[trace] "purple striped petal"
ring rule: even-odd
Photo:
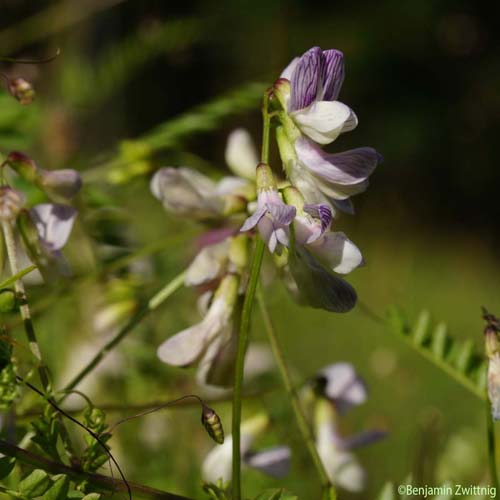
[[[299,138],[294,145],[300,162],[315,175],[328,182],[341,185],[351,185],[360,183],[368,178],[382,159],[381,155],[374,149],[369,147],[362,147],[335,154],[329,154],[323,151],[318,145],[304,138]]]
[[[293,72],[291,79],[291,98],[289,111],[296,111],[307,107],[316,99],[318,86],[321,77],[322,53],[320,47],[313,47],[300,57]]]
[[[267,209],[269,213],[277,225],[288,226],[292,222],[295,217],[296,213],[296,208],[292,206],[283,203],[281,204],[268,204]]]
[[[321,232],[324,233],[329,227],[333,219],[332,212],[329,206],[325,204],[305,204],[304,207],[304,211],[309,214],[321,220]]]
[[[334,101],[338,98],[345,74],[343,53],[337,50],[333,49],[329,50],[323,51],[322,80],[322,90],[318,98],[319,100]]]

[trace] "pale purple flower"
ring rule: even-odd
[[[241,228],[242,232],[247,231],[257,226],[262,238],[266,243],[270,251],[280,254],[283,246],[289,246],[289,227],[295,216],[296,212],[295,208],[285,204],[282,200],[278,192],[274,190],[269,190],[258,193],[257,208],[252,215],[248,217]]]
[[[30,210],[30,215],[36,227],[42,249],[47,253],[53,256],[60,256],[60,251],[68,241],[77,213],[75,208],[65,205],[45,203],[36,205]]]
[[[344,67],[343,54],[337,50],[322,50],[318,47],[312,47],[299,58],[295,58],[283,72],[280,77],[290,81],[290,88],[285,100],[286,109],[292,119],[301,132],[319,144],[327,144],[335,140],[340,134],[354,129],[358,123],[356,115],[349,107],[337,100],[344,78]]]
[[[249,419],[242,422],[240,446],[243,465],[249,467],[256,469],[270,476],[279,478],[285,476],[288,472],[290,467],[291,455],[290,449],[286,446],[277,446],[256,452],[251,450],[255,440],[264,433],[269,423],[269,419],[266,414],[260,413]],[[202,475],[205,481],[216,483],[221,479],[223,483],[227,483],[231,480],[232,458],[232,436],[228,435],[222,445],[214,447],[208,454],[204,460],[202,467]]]
[[[297,160],[290,172],[290,177],[292,181],[301,191],[308,202],[320,202],[325,201],[346,211],[352,212],[352,207],[349,198],[366,190],[368,186],[368,179],[378,164],[382,161],[382,157],[375,149],[368,147],[362,147],[339,153],[331,154],[324,151],[315,143],[302,137],[295,140],[295,151]]]
[[[246,200],[255,198],[255,191],[252,183],[248,180],[232,176],[225,177],[216,182],[195,170],[184,167],[175,168],[165,167],[158,170],[152,178],[150,186],[153,195],[162,202],[165,209],[177,215],[198,219],[206,219],[223,216],[227,210],[231,210],[235,205],[242,210],[246,207]]]
[[[200,360],[214,343],[217,348],[229,340],[232,330],[232,317],[238,291],[239,281],[235,275],[226,275],[218,287],[203,319],[198,323],[172,336],[159,346],[157,353],[162,362],[175,366],[189,366]]]

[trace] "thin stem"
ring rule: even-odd
[[[495,426],[492,416],[491,408],[491,404],[488,397],[486,397],[486,408],[487,430],[488,456],[490,473],[490,477],[493,484],[497,491],[499,490],[498,473],[497,475],[496,455]]]
[[[32,321],[24,285],[20,278],[15,281],[15,290],[22,302],[19,309],[23,322],[31,351],[39,363],[38,370],[41,382],[46,392],[50,394],[50,384],[47,370],[43,363],[40,348],[36,338],[34,327]],[[15,241],[10,221],[2,220],[2,229],[12,276],[18,276],[20,271],[18,265]]]
[[[125,326],[118,331],[116,335],[105,344],[79,373],[64,387],[64,391],[70,391],[76,387],[102,360],[106,355],[128,335],[149,313],[153,311],[177,290],[181,287],[184,281],[185,271],[177,276],[153,296],[146,304],[139,308]],[[65,394],[58,402],[62,402],[69,394]]]
[[[41,396],[47,399],[48,403],[59,413],[64,416],[77,425],[82,428],[96,440],[116,467],[128,492],[129,499],[132,500],[132,491],[128,483],[120,466],[106,445],[96,433],[63,410],[51,399],[46,397],[44,393],[28,382],[21,377],[16,376],[17,380],[23,383],[32,390]]]
[[[240,447],[241,437],[240,433],[242,404],[242,392],[245,355],[248,343],[250,324],[250,320],[264,252],[264,242],[261,238],[257,238],[251,266],[249,282],[246,291],[243,306],[239,331],[234,380],[232,415],[232,492],[233,500],[241,500],[241,451]],[[270,119],[268,107],[269,95],[267,91],[264,95],[262,108],[263,126],[261,157],[263,163],[269,163],[269,151]]]
[[[257,290],[257,298],[264,324],[271,346],[276,361],[287,393],[293,408],[297,424],[303,440],[306,444],[307,448],[320,478],[321,483],[326,496],[329,500],[333,500],[337,498],[335,490],[329,479],[323,464],[315,446],[314,439],[300,402],[297,392],[292,383],[290,374],[285,359],[284,354],[271,321],[264,299],[260,290]]]
[[[262,239],[258,237],[256,244],[250,272],[250,277],[244,300],[240,327],[238,337],[237,357],[236,358],[232,414],[232,482],[233,500],[241,500],[241,463],[240,434],[242,399],[242,391],[245,355],[248,342],[250,323],[254,298],[260,272],[264,250],[264,243]]]
[[[127,492],[127,487],[123,481],[98,474],[85,472],[75,467],[71,467],[60,463],[49,460],[43,457],[18,447],[0,438],[0,453],[12,457],[29,466],[36,468],[40,468],[52,474],[65,474],[73,480],[78,481],[86,480],[89,484],[97,489],[103,489],[112,493]],[[186,497],[162,491],[142,485],[134,483],[129,483],[130,488],[134,495],[149,500],[193,500]]]

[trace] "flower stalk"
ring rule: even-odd
[[[319,476],[323,491],[323,498],[326,500],[337,500],[337,496],[336,491],[329,479],[315,445],[313,436],[303,410],[297,393],[292,382],[290,374],[285,359],[284,354],[273,326],[262,294],[259,289],[257,292],[257,299],[264,325],[266,331],[270,342],[274,357],[276,361],[288,396],[292,405],[296,421],[302,438],[310,455]]]
[[[242,394],[245,355],[248,343],[251,314],[261,268],[265,245],[263,238],[257,238],[250,271],[250,276],[244,300],[238,339],[234,381],[232,416],[232,492],[233,500],[241,500],[241,450],[240,445],[241,439],[240,426],[241,428]],[[269,160],[270,124],[271,118],[269,112],[269,92],[264,93],[262,109],[263,127],[261,158],[261,162],[267,164]]]

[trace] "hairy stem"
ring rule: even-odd
[[[233,500],[241,500],[241,451],[240,446],[241,438],[240,434],[242,403],[242,391],[244,368],[245,355],[248,343],[251,316],[255,294],[257,288],[264,251],[264,242],[261,238],[257,238],[251,266],[249,281],[245,295],[238,338],[237,352],[235,369],[232,414],[232,490]],[[270,117],[268,109],[269,93],[265,92],[263,99],[262,111],[263,121],[263,132],[262,139],[261,160],[264,164],[269,162]]]
[[[488,455],[490,475],[490,478],[493,484],[497,491],[499,490],[499,486],[497,470],[496,457],[495,425],[492,416],[490,400],[486,396],[486,408],[487,430]]]
[[[71,391],[101,362],[103,358],[131,332],[149,313],[153,311],[177,290],[181,287],[184,281],[185,272],[182,272],[155,294],[146,304],[139,308],[126,325],[118,331],[116,335],[105,344],[79,373],[64,387],[64,391]],[[63,401],[70,394],[68,392],[61,398],[59,402]]]
[[[266,331],[270,342],[274,357],[278,366],[284,385],[292,406],[297,424],[302,438],[305,444],[320,478],[326,499],[333,500],[337,498],[336,492],[329,479],[315,445],[313,436],[301,405],[296,389],[294,388],[284,354],[271,321],[264,299],[260,290],[257,290],[257,298]]]
[[[127,487],[125,483],[118,479],[98,474],[85,472],[75,467],[71,467],[60,463],[49,460],[43,457],[18,447],[0,438],[0,453],[17,459],[18,461],[35,468],[40,468],[52,474],[64,474],[75,481],[80,481],[85,480],[97,489],[107,491],[112,493],[121,492],[127,492]],[[149,500],[191,500],[189,498],[162,491],[142,485],[133,483],[129,483],[130,488],[134,495]]]

